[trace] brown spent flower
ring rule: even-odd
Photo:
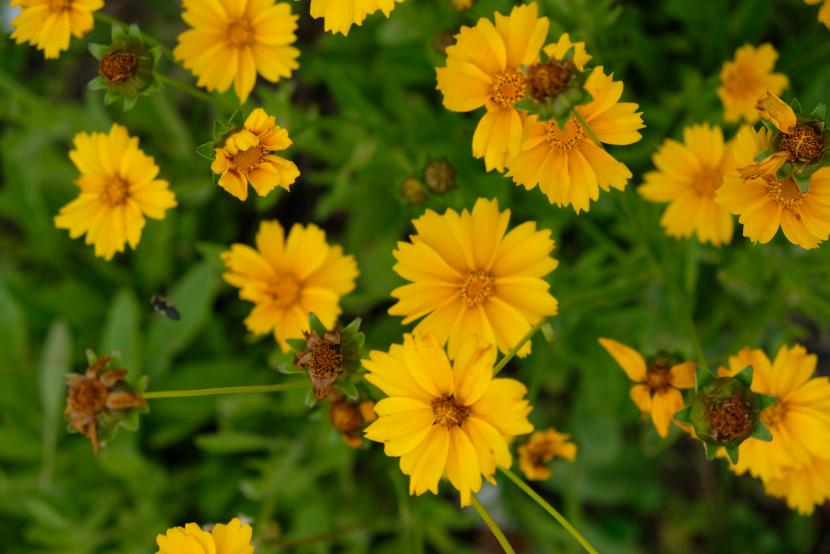
[[[110,356],[100,356],[94,364],[87,368],[84,375],[67,375],[66,380],[68,387],[65,413],[70,426],[91,441],[95,453],[99,452],[98,427],[98,416],[108,410],[123,410],[133,408],[144,408],[147,401],[127,390],[113,390],[123,379],[127,372],[125,369],[102,371],[110,360]]]
[[[553,427],[542,431],[536,431],[524,443],[519,446],[518,451],[520,459],[520,467],[528,480],[546,480],[551,477],[552,473],[546,464],[556,457],[561,457],[573,462],[577,452],[577,446],[569,441],[570,435],[557,432]]]
[[[374,401],[352,402],[339,395],[332,395],[329,407],[328,414],[334,428],[342,434],[343,439],[351,448],[359,448],[362,443],[362,430],[365,425],[377,418],[374,412]]]
[[[427,192],[422,183],[415,177],[411,176],[404,180],[401,186],[401,193],[406,201],[412,204],[419,204],[424,202],[427,197]]]
[[[424,169],[424,180],[428,188],[436,193],[441,194],[447,191],[455,186],[455,182],[456,170],[446,159],[437,159],[429,161]]]
[[[304,331],[304,337],[306,341],[306,350],[298,353],[293,363],[305,370],[314,388],[315,398],[321,400],[327,397],[333,384],[342,373],[341,334],[338,326],[330,331],[326,331],[322,337],[315,331]]]

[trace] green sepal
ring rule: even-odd
[[[314,387],[310,387],[307,391],[306,396],[304,400],[305,405],[310,408],[314,407],[317,403],[317,398],[316,400],[315,394]]]
[[[365,342],[365,335],[359,331],[361,322],[361,318],[354,318],[341,332],[341,345],[342,365],[344,373],[349,374],[353,373],[359,368],[360,364],[361,352]]]
[[[707,460],[710,461],[714,460],[718,447],[704,442],[703,444],[705,455]]]
[[[308,320],[310,328],[322,337],[327,331],[326,327],[315,313],[310,313]]]
[[[115,102],[119,97],[118,95],[114,93],[109,89],[108,88],[105,92],[104,97],[104,101],[106,105],[109,105]]]
[[[339,380],[335,383],[335,387],[343,393],[349,400],[356,401],[359,397],[359,393],[353,381],[349,379],[345,380]]]
[[[154,65],[158,63],[158,62],[161,58],[163,53],[161,47],[157,46],[156,46],[149,49],[150,54],[153,60]]]
[[[748,388],[751,387],[752,380],[753,376],[753,369],[751,366],[747,366],[734,376],[734,377],[742,383]]]
[[[692,406],[691,404],[687,406],[675,413],[673,417],[677,421],[684,424],[691,424],[691,414]]]
[[[106,45],[94,43],[89,43],[88,48],[89,51],[99,62],[110,47],[109,45]]]
[[[695,376],[695,390],[696,392],[704,388],[712,382],[715,378],[714,373],[701,367],[698,367]]]
[[[758,421],[755,428],[753,430],[751,437],[762,441],[768,442],[772,440],[772,435],[768,428],[760,421]]]
[[[549,323],[545,323],[541,326],[541,330],[545,339],[549,343],[553,343],[555,339],[555,335],[553,327]]]
[[[726,454],[729,460],[733,464],[737,464],[739,457],[739,446],[730,446],[725,448]]]
[[[209,160],[213,160],[215,156],[215,143],[212,141],[208,141],[197,146],[195,150],[197,155],[201,157]]]
[[[226,137],[236,130],[241,126],[238,120],[240,119],[241,111],[236,109],[226,122],[221,122],[217,120],[214,121],[213,130],[213,142],[217,144],[223,144]]]
[[[128,31],[128,40],[143,44],[143,36],[138,25],[134,23],[129,26]]]
[[[299,374],[305,374],[302,368],[298,367],[292,362],[284,362],[277,365],[276,370],[280,373],[288,375]]]
[[[304,339],[294,338],[286,339],[286,343],[290,346],[293,351],[298,352],[305,350],[308,342]]]
[[[104,77],[99,75],[92,80],[88,83],[87,87],[91,90],[102,90],[108,87],[107,83]]]
[[[798,174],[793,176],[801,192],[804,193],[808,192],[810,185],[811,178],[812,174]]]
[[[88,366],[93,366],[98,359],[98,358],[97,354],[91,349],[87,348],[85,352],[85,353],[87,360]]]
[[[796,114],[804,114],[803,109],[798,99],[794,97],[790,104],[790,106]]]
[[[777,402],[777,397],[775,396],[765,394],[761,393],[756,393],[759,401],[759,410],[763,411],[765,409]]]
[[[132,109],[135,105],[138,99],[138,96],[123,96],[123,111],[126,112]]]
[[[123,27],[124,26],[117,24],[113,24],[111,30],[111,39],[112,43],[123,43],[128,41],[128,30]]]
[[[291,352],[283,352],[278,346],[269,354],[267,360],[268,366],[279,371],[281,366],[285,364],[292,364],[295,355]]]

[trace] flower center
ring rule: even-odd
[[[279,276],[270,284],[269,291],[275,304],[280,307],[285,307],[295,304],[299,296],[300,290],[299,284],[295,277],[289,274],[284,274]]]
[[[493,102],[500,107],[510,107],[524,98],[526,89],[526,78],[519,70],[506,70],[494,78],[490,88],[490,97]]]
[[[645,382],[651,390],[652,394],[670,388],[671,382],[670,366],[668,360],[661,357],[652,361],[648,367],[645,378]]]
[[[328,378],[337,374],[341,368],[342,356],[340,349],[325,341],[320,341],[310,349],[311,357],[311,362],[309,366],[309,373],[316,378]]]
[[[253,29],[249,21],[245,19],[241,19],[231,23],[228,27],[226,32],[227,42],[233,47],[238,48],[251,45],[253,41]]]
[[[734,66],[724,80],[724,87],[728,92],[734,96],[757,96],[756,92],[760,87],[761,83],[759,77],[752,68],[744,66]]]
[[[707,417],[712,429],[713,440],[720,443],[740,442],[751,434],[753,426],[751,405],[738,395],[733,395],[719,405],[711,407],[707,413]]]
[[[767,196],[772,200],[786,208],[791,210],[795,210],[799,208],[803,201],[803,194],[795,180],[792,177],[784,180],[779,180],[770,175],[764,175],[767,191]]]
[[[260,146],[252,146],[246,150],[242,150],[233,156],[231,161],[235,170],[243,174],[256,167],[260,164],[266,155],[266,151]]]
[[[82,414],[96,414],[102,411],[105,407],[108,394],[107,388],[100,380],[89,378],[82,378],[76,386],[72,387],[68,396],[67,412]]]
[[[803,123],[797,123],[790,134],[783,134],[778,147],[778,152],[787,152],[789,161],[798,161],[808,163],[815,162],[820,158],[823,147],[823,137],[810,126]]]
[[[696,190],[703,196],[713,196],[722,183],[723,179],[723,173],[717,169],[702,169],[695,177],[693,183]]]
[[[761,421],[770,429],[780,424],[786,414],[787,410],[786,406],[782,402],[778,401],[761,411],[760,416]]]
[[[117,206],[125,203],[129,195],[129,183],[120,177],[116,176],[104,186],[100,194],[101,201],[110,206]]]
[[[451,394],[434,399],[431,405],[434,417],[433,425],[443,425],[449,428],[462,425],[465,420],[469,417],[471,411],[469,407],[459,404]]]
[[[552,119],[545,122],[546,130],[546,140],[553,148],[562,152],[567,152],[577,147],[588,135],[573,115],[568,120],[563,129],[560,129],[556,121]]]
[[[72,6],[73,0],[49,0],[48,7],[49,12],[57,12],[66,11],[70,10]]]
[[[461,298],[465,305],[469,307],[478,306],[482,304],[492,296],[494,292],[494,278],[489,272],[481,271],[473,271],[465,274],[461,285]]]
[[[135,54],[128,52],[123,51],[119,52],[111,52],[105,55],[101,60],[99,64],[99,72],[103,75],[111,82],[120,82],[129,78],[132,74],[137,62]]]
[[[546,62],[534,64],[529,67],[527,77],[528,91],[530,96],[541,103],[546,99],[555,97],[566,89],[574,68],[573,62],[569,60],[561,61],[551,59]]]

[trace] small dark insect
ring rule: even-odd
[[[154,310],[164,315],[170,319],[176,321],[180,320],[180,314],[174,305],[166,298],[158,294],[154,294],[150,300]]]

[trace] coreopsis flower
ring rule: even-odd
[[[668,435],[668,430],[674,414],[682,408],[684,403],[680,390],[694,387],[696,362],[687,362],[672,364],[665,356],[657,356],[648,363],[640,353],[630,347],[608,338],[600,338],[599,342],[617,362],[634,384],[630,391],[631,398],[645,418],[650,414],[652,421],[659,435],[664,438]]]
[[[785,479],[787,473],[795,469],[807,468],[812,465],[814,459],[820,459],[830,463],[830,380],[826,377],[814,377],[818,358],[799,345],[791,347],[780,347],[772,363],[762,350],[745,348],[729,359],[729,369],[719,368],[719,374],[723,376],[737,375],[743,368],[750,366],[753,370],[751,389],[755,392],[775,396],[776,402],[760,412],[760,419],[772,435],[772,441],[763,441],[750,437],[739,445],[739,461],[730,468],[737,474],[748,472],[766,483],[775,479]]]
[[[715,194],[722,184],[724,175],[735,167],[729,145],[725,144],[721,128],[705,124],[689,126],[683,132],[683,143],[668,138],[651,158],[657,170],[646,173],[644,183],[637,190],[646,199],[655,202],[665,202],[669,203],[660,221],[669,236],[688,239],[694,232],[701,243],[710,242],[716,246],[727,243],[731,240],[734,229],[733,216],[722,207],[715,203]]]
[[[577,446],[571,442],[568,434],[559,433],[553,427],[542,431],[535,431],[518,449],[520,467],[528,480],[547,480],[553,474],[546,464],[556,457],[561,457],[570,461],[574,461],[577,453]]]
[[[731,171],[724,176],[724,182],[716,194],[716,202],[730,212],[739,216],[739,221],[743,226],[743,236],[764,244],[771,241],[780,227],[789,241],[806,249],[814,248],[830,236],[830,168],[825,167],[817,170],[811,175],[807,192],[802,191],[793,175],[780,180],[776,172],[776,165],[780,159],[773,156],[767,157],[767,164],[759,170],[755,160],[757,156],[771,149],[771,134],[765,129],[758,131],[748,127],[740,129],[733,143],[734,165],[739,168],[752,168],[753,173],[741,175],[740,170]]]
[[[183,527],[172,527],[164,534],[157,535],[158,554],[253,554],[254,548],[251,543],[252,535],[252,526],[243,523],[237,518],[233,518],[228,524],[215,524],[210,532],[204,530],[198,525],[190,522]]]
[[[48,0],[11,0],[11,5],[22,8],[21,12],[10,22],[14,29],[11,36],[18,44],[28,43],[43,51],[46,59],[54,59],[59,57],[60,52],[68,49],[71,37],[81,38],[94,27],[93,13],[104,7],[104,0],[64,0],[60,1]]]
[[[140,240],[146,217],[163,220],[166,210],[177,206],[175,196],[169,189],[167,180],[156,179],[159,170],[153,158],[145,154],[139,147],[139,139],[128,135],[127,129],[114,123],[108,134],[97,132],[76,134],[73,140],[74,148],[68,155],[81,174],[75,181],[80,189],[79,197],[63,207],[53,221],[57,228],[68,229],[72,239],[86,234],[85,244],[94,244],[95,255],[111,261],[116,252],[123,252],[126,244],[135,250]]]
[[[830,461],[820,458],[813,458],[810,464],[801,468],[788,470],[779,478],[770,479],[763,484],[767,495],[785,499],[789,507],[804,515],[811,515],[817,505],[821,505],[830,498]]]
[[[624,85],[604,73],[602,67],[596,67],[585,81],[584,90],[592,96],[589,103],[575,105],[565,124],[561,127],[555,118],[544,121],[536,115],[528,115],[524,121],[524,136],[519,153],[508,164],[508,175],[518,184],[529,190],[539,186],[550,202],[559,206],[572,206],[577,213],[589,210],[590,202],[598,199],[600,189],[608,191],[610,186],[622,191],[633,174],[628,168],[603,149],[602,144],[625,145],[639,141],[642,135],[637,131],[644,127],[637,103],[619,102]]]
[[[178,43],[174,50],[174,57],[198,78],[197,85],[212,91],[224,92],[233,84],[235,92],[241,103],[245,102],[256,84],[257,74],[272,83],[291,76],[292,71],[299,67],[297,60],[300,51],[291,45],[296,41],[297,16],[293,15],[289,4],[270,0],[229,0],[225,2],[205,2],[201,0],[183,0],[184,10],[181,17],[191,28],[178,35]]]
[[[311,0],[310,13],[313,18],[323,18],[325,31],[347,35],[353,25],[361,25],[367,16],[379,10],[388,18],[396,5],[404,0]]]
[[[309,329],[308,318],[310,313],[315,313],[327,328],[332,328],[341,310],[339,304],[340,297],[354,290],[358,270],[352,255],[344,255],[340,245],[328,245],[325,232],[312,223],[306,226],[294,224],[286,238],[282,225],[276,221],[264,221],[260,225],[256,238],[256,249],[243,244],[235,244],[221,256],[228,270],[223,276],[225,281],[238,288],[240,298],[254,303],[255,307],[245,321],[246,327],[253,333],[259,335],[272,332],[283,351],[289,351],[287,339],[303,337],[303,332]]]
[[[507,232],[510,210],[500,211],[496,200],[478,199],[472,211],[464,210],[460,213],[449,208],[442,216],[431,210],[412,222],[418,234],[410,235],[410,242],[399,242],[393,254],[397,261],[394,270],[410,283],[397,288],[390,293],[399,301],[388,310],[390,314],[404,317],[404,324],[421,319],[415,328],[416,332],[433,334],[442,344],[448,341],[448,351],[453,358],[467,337],[476,334],[505,353],[518,343],[535,323],[557,313],[557,303],[543,278],[559,264],[550,254],[555,247],[548,230],[537,230],[535,222],[526,222]],[[519,357],[530,352],[530,341],[519,350]]]
[[[804,0],[808,5],[812,5],[821,4],[818,13],[818,20],[822,23],[830,30],[830,0]]]
[[[225,139],[223,145],[214,149],[215,157],[210,169],[216,174],[220,174],[219,185],[232,195],[243,201],[247,199],[249,183],[260,196],[265,196],[278,186],[288,191],[300,173],[295,163],[272,153],[287,149],[292,143],[287,130],[276,124],[275,117],[269,115],[261,108],[256,108],[249,114],[241,130],[234,132]]]
[[[495,24],[489,19],[481,18],[474,27],[463,26],[457,35],[455,44],[447,48],[446,66],[437,69],[437,89],[442,92],[444,105],[448,110],[467,113],[486,106],[486,112],[477,125],[473,139],[473,155],[477,158],[484,158],[486,169],[503,171],[507,159],[518,154],[522,139],[522,123],[520,113],[515,107],[526,95],[526,78],[521,68],[535,62],[548,33],[549,22],[546,17],[538,18],[538,7],[535,2],[525,5],[515,6],[509,16],[495,13]]]
[[[119,425],[131,426],[125,419],[131,410],[146,408],[146,401],[123,380],[128,371],[122,368],[114,369],[111,356],[100,356],[93,359],[83,375],[71,374],[66,375],[67,391],[65,413],[69,428],[90,440],[93,450],[97,454],[101,445],[100,434],[104,434],[105,440],[112,436]]]
[[[733,60],[725,62],[720,73],[720,85],[716,91],[724,106],[724,119],[729,122],[736,122],[743,119],[751,124],[759,119],[755,107],[756,101],[767,91],[779,94],[788,87],[789,81],[786,75],[772,71],[779,54],[771,44],[766,43],[756,48],[747,44],[737,49]]]
[[[410,494],[420,495],[428,490],[437,495],[439,480],[444,474],[459,492],[462,507],[470,504],[471,495],[479,490],[482,484],[482,476],[493,484],[496,466],[509,468],[513,461],[506,443],[510,438],[531,432],[533,427],[526,417],[532,409],[524,397],[528,390],[520,382],[507,378],[493,378],[496,349],[474,336],[467,337],[451,364],[439,340],[434,335],[405,334],[403,344],[393,344],[388,352],[372,351],[369,359],[362,362],[367,370],[366,379],[388,395],[374,406],[379,418],[366,429],[365,436],[371,440],[383,443],[385,454],[399,458],[401,471],[410,477]]]

